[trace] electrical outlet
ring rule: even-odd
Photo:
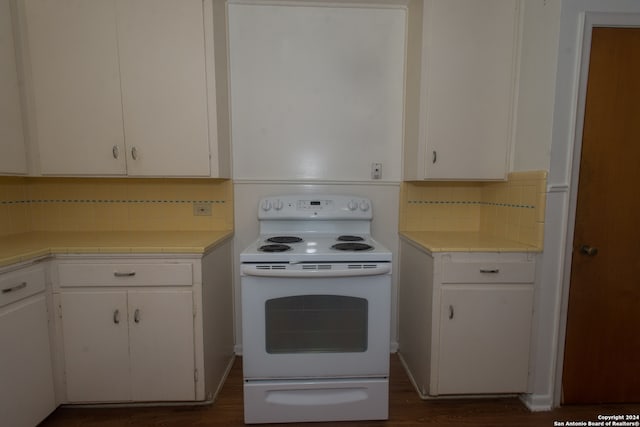
[[[211,203],[205,202],[194,202],[193,205],[193,215],[196,216],[211,216],[212,212],[212,210]]]
[[[372,163],[372,167],[371,176],[372,179],[381,179],[382,177],[382,164],[380,163]]]

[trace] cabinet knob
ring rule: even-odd
[[[113,314],[113,320],[114,324],[119,324],[120,322],[120,313],[118,309],[116,309]]]
[[[131,156],[133,160],[138,160],[138,154],[137,147],[133,146],[131,149]]]
[[[134,312],[134,322],[136,323],[140,323],[141,319],[140,313],[140,309],[136,309]]]
[[[115,144],[112,148],[112,154],[114,159],[118,159],[119,157],[119,147],[116,145]]]
[[[454,317],[454,309],[452,305],[449,305],[449,314],[448,318],[451,319],[455,318]]]
[[[437,153],[434,149],[432,152],[432,162],[434,165],[437,161]]]

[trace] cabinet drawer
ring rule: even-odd
[[[112,263],[67,263],[59,265],[58,272],[61,287],[110,286],[191,286],[193,282],[192,268],[191,264],[174,264]]]
[[[0,307],[45,290],[45,275],[43,266],[36,266],[25,269],[5,274],[0,277]]]
[[[448,262],[444,261],[442,265],[442,283],[530,283],[534,281],[535,275],[535,262],[529,262],[525,261],[517,262]]]

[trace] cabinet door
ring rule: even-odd
[[[16,63],[11,9],[9,0],[0,0],[0,142],[0,173],[25,174],[27,171],[20,97],[18,82]]]
[[[195,399],[194,323],[192,291],[157,291],[129,291],[129,312],[132,397],[134,401],[174,401]]]
[[[528,372],[529,348],[533,298],[533,287],[529,285],[477,285],[463,286],[443,286],[441,293],[440,328],[437,381],[437,394],[509,393],[526,391]]]
[[[127,147],[127,162],[129,175],[156,175],[209,176],[210,170],[205,59],[203,1],[199,0],[118,0],[118,26],[120,65],[122,84],[124,124]]]
[[[79,402],[127,401],[131,399],[129,376],[129,358],[127,312],[127,294],[123,291],[116,292],[106,291],[102,292],[65,292],[61,293],[63,341],[68,401]]]
[[[511,0],[431,0],[425,2],[424,21],[424,59],[423,82],[426,86],[424,106],[424,121],[422,134],[426,141],[425,178],[452,179],[505,179],[509,149],[512,137],[512,114],[514,106],[514,94],[518,36],[519,2]]]
[[[14,304],[0,314],[0,342],[2,346],[0,353],[0,412],[3,425],[17,427],[31,427],[37,424],[55,409],[54,391],[46,305],[44,295],[41,294],[28,302]]]
[[[41,173],[46,174],[66,174],[117,175],[125,173],[124,141],[120,89],[115,0],[25,0],[25,7],[27,40],[32,83],[35,135],[40,157]]]

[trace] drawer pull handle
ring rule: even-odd
[[[116,309],[113,314],[113,320],[114,324],[119,324],[120,322],[120,313],[118,309]]]
[[[480,273],[485,273],[496,274],[500,272],[500,270],[498,269],[480,269]]]
[[[136,309],[134,312],[134,322],[136,323],[140,323],[141,318],[140,315],[140,309]]]
[[[448,318],[451,319],[455,318],[454,317],[454,309],[452,305],[449,305],[449,314]]]
[[[27,282],[22,282],[19,284],[8,288],[2,289],[2,294],[6,294],[12,292],[22,289],[23,289],[27,286]]]
[[[114,276],[117,277],[132,277],[136,275],[136,274],[135,270],[134,272],[114,272]]]

